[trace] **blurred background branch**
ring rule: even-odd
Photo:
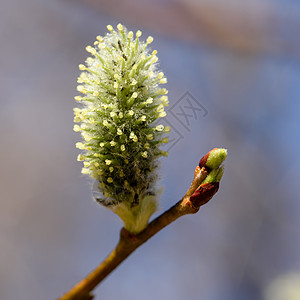
[[[282,3],[256,0],[252,1],[226,0],[204,0],[200,1],[190,0],[165,0],[161,1],[133,0],[77,0],[92,7],[100,12],[104,12],[123,22],[130,22],[136,25],[140,25],[152,32],[156,32],[188,42],[224,48],[241,52],[289,56],[300,58],[300,40],[294,36],[300,26],[300,11],[298,7],[281,10]]]

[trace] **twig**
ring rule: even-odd
[[[99,266],[61,297],[57,300],[92,300],[94,297],[91,293],[94,288],[133,252],[140,246],[162,229],[174,221],[178,218],[187,214],[193,214],[198,212],[200,206],[208,202],[218,190],[219,184],[218,182],[204,184],[199,187],[200,183],[207,177],[207,171],[205,167],[202,168],[196,167],[192,183],[185,195],[181,200],[168,210],[148,224],[148,225],[143,231],[136,235],[130,234],[126,229],[122,228],[119,241],[116,247]]]

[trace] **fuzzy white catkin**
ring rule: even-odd
[[[156,199],[157,192],[155,188],[157,161],[160,156],[168,154],[160,149],[160,144],[168,142],[164,135],[171,129],[154,121],[166,115],[164,107],[168,105],[166,89],[159,86],[167,82],[164,74],[157,69],[157,51],[150,52],[148,46],[154,39],[149,36],[145,42],[140,40],[142,33],[138,30],[135,36],[119,23],[115,31],[111,25],[107,26],[109,33],[102,37],[98,36],[93,47],[87,45],[86,49],[92,56],[87,58],[85,65],[80,64],[79,68],[82,72],[78,79],[78,85],[77,90],[84,95],[74,97],[81,107],[74,109],[74,122],[81,124],[74,125],[74,131],[81,132],[83,140],[75,145],[83,152],[78,156],[78,160],[84,162],[83,174],[88,174],[98,182],[97,187],[104,197],[97,198],[98,202],[110,208],[123,219],[125,228],[133,232],[137,232],[143,229],[156,208]]]

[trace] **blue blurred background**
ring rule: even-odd
[[[300,5],[299,1],[181,0],[148,1],[144,0],[60,0],[13,0],[0,2],[0,71],[1,99],[0,122],[1,145],[0,154],[1,163],[0,242],[0,298],[5,300],[54,299],[68,289],[98,264],[116,244],[122,223],[114,214],[92,201],[90,182],[80,174],[81,164],[75,161],[78,153],[74,145],[80,136],[72,131],[78,70],[78,65],[86,59],[85,46],[93,43],[97,35],[104,35],[108,24],[115,26],[120,22],[131,30],[141,29],[145,38],[150,34],[155,38],[151,48],[157,49],[161,67],[168,78],[170,109],[175,105],[175,109],[187,101],[186,92],[209,113],[198,111],[196,116],[178,121],[175,110],[166,117],[173,127],[173,138],[179,140],[170,150],[169,157],[161,160],[161,183],[164,187],[160,212],[177,202],[190,184],[194,169],[202,155],[214,147],[226,147],[229,151],[220,190],[211,202],[202,208],[198,214],[181,218],[140,248],[96,289],[97,299],[166,300],[198,299],[213,300],[300,300],[299,286],[290,281],[295,298],[287,295],[277,299],[267,293],[269,287],[283,283],[279,279],[295,273],[299,280],[300,266],[300,208],[299,195],[300,143],[299,139],[300,121]]]

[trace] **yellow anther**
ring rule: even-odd
[[[120,149],[122,150],[120,151],[125,151],[125,145],[121,145]]]
[[[146,101],[147,104],[152,104],[153,102],[153,98],[148,98]]]
[[[166,116],[166,112],[164,111],[162,112],[160,112],[158,116],[159,117],[165,117]]]
[[[138,94],[139,93],[135,92],[132,94],[132,98],[137,98]]]
[[[78,87],[77,85],[77,90],[82,93],[87,93],[87,90],[83,87],[85,86],[80,85]]]
[[[144,115],[142,116],[141,116],[140,120],[144,122],[145,120],[146,122],[146,116]]]
[[[123,113],[121,112],[119,112],[119,118],[123,118]]]
[[[77,107],[76,107],[74,108],[73,109],[74,113],[77,114],[81,113],[81,109]]]
[[[108,127],[109,125],[108,121],[106,120],[104,120],[103,123],[103,125]]]
[[[164,111],[164,108],[163,104],[159,104],[159,105],[156,110],[157,112],[161,112]]]
[[[164,106],[168,106],[169,104],[168,97],[167,96],[163,96],[159,99],[163,102],[162,103]]]
[[[157,54],[157,50],[153,50],[152,53],[152,55],[156,55]]]
[[[111,141],[110,144],[112,147],[116,145],[116,142],[115,141]]]
[[[157,76],[157,79],[162,79],[164,75],[164,73],[163,72],[159,72]]]
[[[89,167],[90,166],[90,162],[88,162],[84,161],[83,164],[85,168]]]
[[[91,49],[95,49],[91,46],[89,44],[86,48],[86,51],[90,53],[94,50]]]
[[[75,132],[79,132],[81,130],[80,126],[76,124],[77,125],[74,125],[73,129]]]
[[[105,143],[101,142],[99,145],[101,148],[104,147]]]
[[[85,149],[85,147],[83,143],[81,142],[77,142],[76,144],[76,148],[80,149],[81,150]]]
[[[86,168],[82,168],[81,173],[85,175],[90,174],[90,170]]]
[[[109,165],[113,162],[110,160],[106,159],[105,161],[106,165]]]
[[[96,38],[99,42],[103,42],[103,38],[101,36],[97,36]]]
[[[153,41],[153,37],[151,36],[149,36],[146,41],[148,43],[146,44],[151,44]]]
[[[149,152],[145,151],[143,152],[142,153],[142,157],[147,158],[148,157],[148,153]]]
[[[133,110],[129,110],[128,114],[131,116],[135,115],[134,114],[134,111]]]
[[[100,157],[100,154],[98,153],[94,153],[94,157]]]
[[[117,29],[120,31],[124,30],[123,29],[123,25],[119,23],[117,26]]]
[[[123,134],[122,130],[118,128],[117,131],[117,135],[122,135]]]
[[[116,113],[114,112],[110,112],[110,117],[112,117],[112,118],[116,116]]]
[[[161,155],[165,156],[166,158],[168,155],[168,151],[161,151]]]
[[[83,135],[84,140],[87,142],[88,142],[93,138],[91,136],[87,135]]]
[[[79,64],[79,70],[86,70],[86,66],[82,64]]]
[[[81,101],[83,98],[80,96],[76,96],[73,98],[77,101]]]
[[[164,130],[164,126],[160,124],[161,125],[157,125],[155,128],[158,132],[159,130],[159,132]]]
[[[108,183],[112,183],[113,181],[114,180],[110,177],[108,177],[107,180]]]
[[[107,29],[112,32],[113,31],[113,27],[111,25],[107,25]]]
[[[169,133],[171,129],[171,127],[170,126],[166,126],[164,129],[165,134],[166,133]]]
[[[139,141],[138,140],[138,139],[134,132],[131,132],[129,138],[133,140],[135,142]]]
[[[162,78],[159,82],[159,83],[163,84],[167,83],[167,79],[166,78]]]
[[[112,172],[113,172],[114,168],[113,167],[109,167],[109,171]]]
[[[133,36],[133,33],[134,32],[130,31],[128,33],[128,37],[130,40]]]
[[[95,162],[94,165],[96,168],[99,167],[99,163],[97,162]]]
[[[83,161],[84,160],[84,156],[81,154],[80,153],[77,157],[77,161]]]
[[[145,143],[144,146],[144,148],[149,149],[150,148],[150,144],[149,143]]]
[[[136,37],[139,38],[142,34],[142,33],[139,29],[136,33]]]
[[[145,137],[149,140],[153,140],[153,134],[149,134]]]

